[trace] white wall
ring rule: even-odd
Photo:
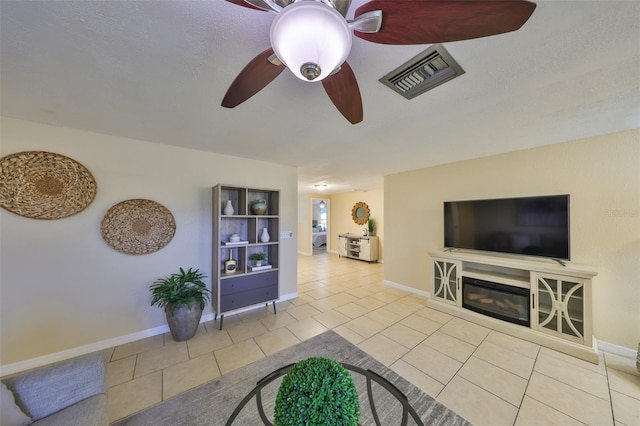
[[[593,283],[594,336],[603,341],[636,350],[640,338],[640,129],[619,133],[423,169],[385,177],[385,280],[429,292],[432,272],[427,250],[443,249],[443,201],[535,195],[571,194],[571,257],[573,262],[594,266],[599,272]]]
[[[1,156],[21,151],[35,150],[50,151],[71,157],[89,169],[97,180],[98,190],[95,200],[87,209],[72,217],[51,221],[28,219],[0,209],[1,262],[0,279],[0,364],[4,365],[136,333],[166,325],[161,309],[149,306],[150,298],[148,287],[155,279],[177,271],[179,267],[194,267],[206,273],[209,287],[211,274],[212,206],[211,188],[218,183],[280,189],[281,230],[295,231],[297,224],[297,168],[151,143],[34,123],[2,117]],[[117,203],[132,198],[151,199],[167,207],[176,219],[176,233],[169,245],[155,253],[142,256],[124,255],[110,248],[100,236],[100,222],[108,209]],[[297,257],[296,238],[281,240],[280,278],[281,296],[296,293]],[[213,312],[209,304],[204,314]],[[215,146],[215,134],[210,143]]]

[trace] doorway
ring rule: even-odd
[[[329,239],[328,235],[329,227],[329,200],[320,198],[316,199],[312,199],[311,226],[311,247],[313,255],[319,255],[326,254],[328,250]]]

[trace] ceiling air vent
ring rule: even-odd
[[[461,67],[451,56],[442,45],[434,45],[378,80],[406,98],[411,99],[448,81],[465,73]]]

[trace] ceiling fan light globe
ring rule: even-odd
[[[304,81],[319,81],[330,75],[333,70],[341,65],[347,58],[350,52],[352,44],[352,35],[347,22],[341,14],[331,7],[321,2],[302,1],[288,5],[275,18],[271,26],[270,38],[272,47],[279,60],[287,66],[295,76]],[[307,79],[308,69],[303,66],[309,63],[314,64],[319,70],[319,74],[312,80]]]

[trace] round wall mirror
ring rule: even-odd
[[[363,202],[359,202],[354,205],[352,212],[352,217],[355,223],[359,225],[363,225],[367,223],[370,215],[370,210],[367,204]]]

